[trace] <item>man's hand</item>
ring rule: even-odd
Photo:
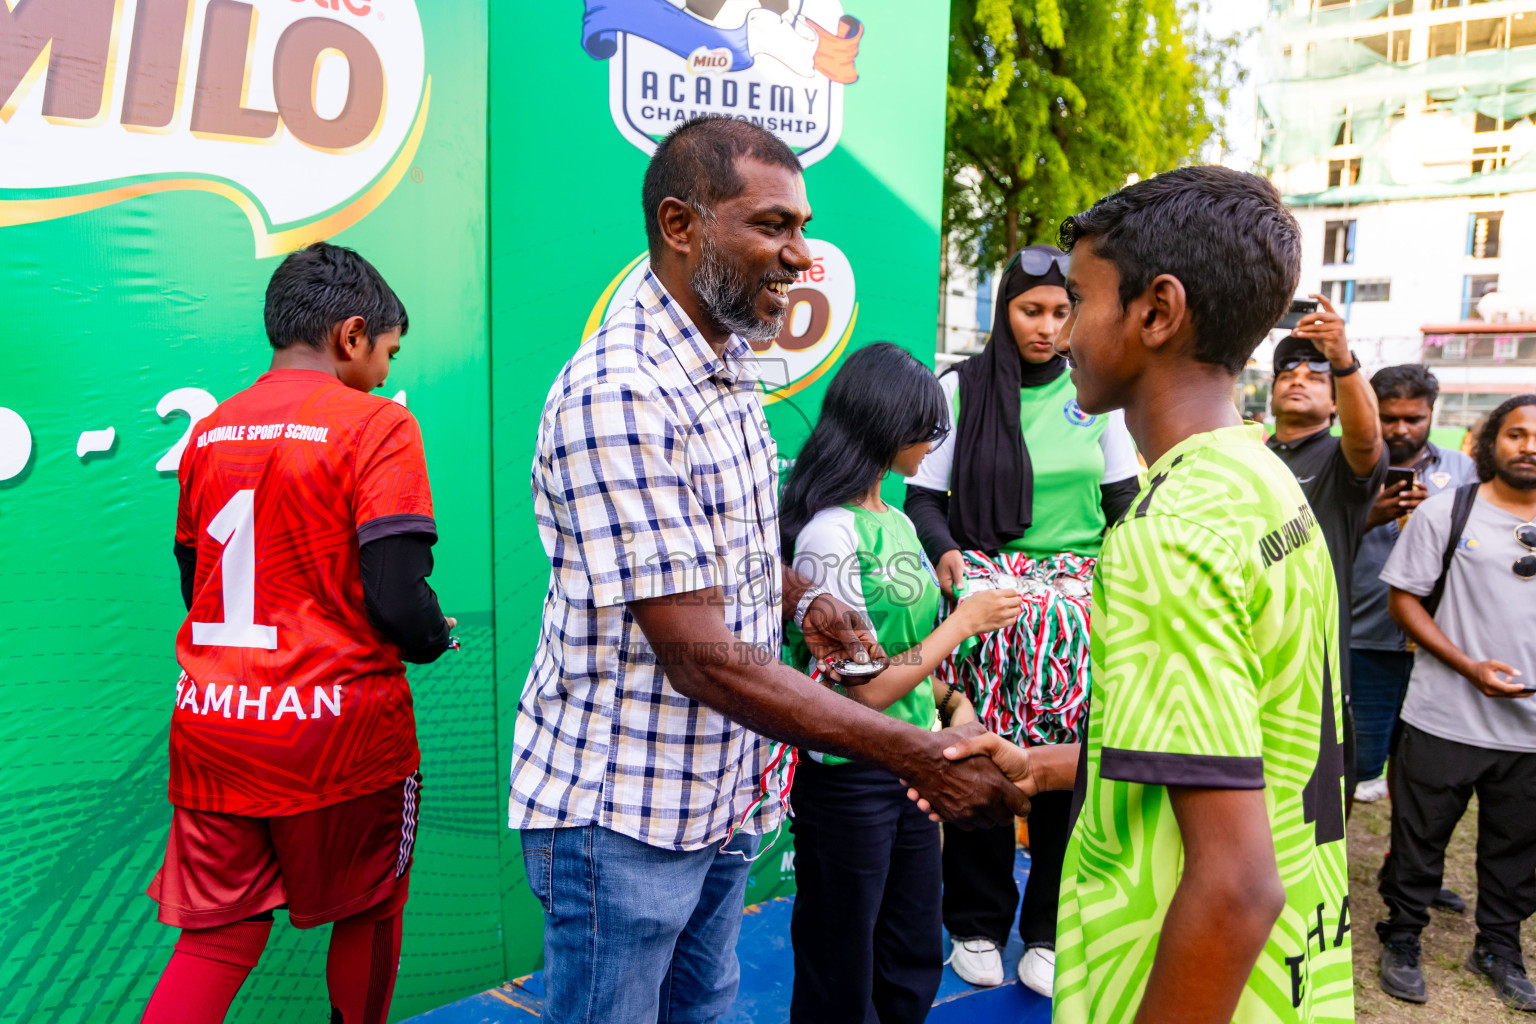
[[[802,621],[802,634],[813,657],[823,663],[831,659],[846,659],[861,664],[887,661],[887,656],[875,639],[867,621],[853,609],[830,594],[822,594],[815,599],[807,609]],[[867,682],[878,674],[845,678],[833,672],[832,676],[845,685],[854,685]]]
[[[964,559],[959,549],[952,549],[942,554],[936,567],[936,573],[941,589],[945,595],[953,599],[956,595],[958,585],[964,579]]]
[[[1335,368],[1342,369],[1353,364],[1354,358],[1349,349],[1343,317],[1337,313],[1329,299],[1314,293],[1310,297],[1319,301],[1320,309],[1302,316],[1301,323],[1291,332],[1294,336],[1310,340]]]
[[[945,820],[965,829],[992,826],[1011,826],[1013,816],[1028,816],[1030,805],[1025,793],[1010,781],[988,757],[946,758],[946,748],[954,747],[968,738],[985,735],[979,723],[971,722],[934,735],[930,758],[905,772],[912,796],[934,820]]]
[[[948,731],[959,738],[944,750],[945,758],[956,761],[977,757],[989,757],[1025,797],[1032,797],[1040,792],[1070,790],[1074,785],[1080,752],[1079,744],[1050,745],[1025,749],[972,723],[973,727],[962,733],[958,728]],[[936,821],[940,820],[931,810],[929,802],[915,789],[909,789],[907,796]]]
[[[1400,481],[1383,487],[1371,508],[1366,521],[1365,530],[1368,532],[1411,512],[1428,497],[1428,492],[1421,484],[1409,488],[1405,482]]]
[[[1466,678],[1485,695],[1492,698],[1522,698],[1532,696],[1532,691],[1524,689],[1520,684],[1513,682],[1513,677],[1518,677],[1522,674],[1511,666],[1496,660],[1491,659],[1473,663],[1464,673]]]

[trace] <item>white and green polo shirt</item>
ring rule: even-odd
[[[876,640],[889,656],[896,658],[917,645],[933,631],[942,600],[936,577],[909,518],[894,505],[879,513],[854,504],[819,511],[798,534],[793,561],[794,570],[865,616],[872,627]],[[926,679],[884,711],[885,715],[931,730],[937,718],[931,681]],[[809,655],[796,629],[786,634],[786,655],[802,672],[809,668]],[[847,763],[843,758],[812,753],[815,758],[829,764]]]

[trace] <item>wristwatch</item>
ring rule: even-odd
[[[1357,372],[1361,369],[1361,364],[1357,356],[1351,351],[1351,356],[1353,361],[1351,365],[1342,369],[1330,367],[1331,376],[1336,379],[1349,376]]]
[[[817,586],[812,586],[803,592],[793,614],[792,620],[795,627],[803,632],[803,624],[804,616],[815,599],[828,593],[827,589]]]

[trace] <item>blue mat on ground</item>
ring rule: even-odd
[[[735,1003],[721,1024],[781,1024],[788,1020],[793,971],[789,926],[793,897],[786,897],[747,907],[737,948],[742,970],[741,986]],[[970,986],[947,967],[928,1022],[937,1024],[1050,1024],[1050,1001],[1023,987],[1017,980],[1016,965],[1024,950],[1015,930],[1004,955],[1005,983],[997,988],[983,989]],[[542,1013],[543,984],[538,973],[411,1018],[401,1024],[524,1024]],[[1021,886],[1029,873],[1028,853],[1019,851],[1014,873]]]

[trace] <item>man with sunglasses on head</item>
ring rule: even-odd
[[[1417,646],[1396,762],[1391,850],[1379,889],[1390,914],[1377,928],[1382,940],[1381,987],[1400,1000],[1423,1003],[1428,998],[1419,964],[1419,934],[1429,920],[1428,909],[1441,887],[1445,849],[1474,792],[1478,799],[1476,941],[1466,966],[1491,980],[1499,997],[1512,1008],[1536,1012],[1536,989],[1525,975],[1519,929],[1536,908],[1536,702],[1527,699],[1536,689],[1536,393],[1510,398],[1490,415],[1473,448],[1480,483],[1434,495],[1408,520],[1381,576],[1391,588],[1388,610]]]
[[[1350,705],[1350,611],[1352,603],[1352,567],[1365,527],[1366,518],[1384,480],[1388,463],[1375,393],[1348,345],[1343,319],[1325,296],[1312,295],[1321,308],[1303,315],[1293,332],[1275,347],[1271,406],[1276,426],[1267,446],[1292,470],[1317,519],[1332,562],[1340,600],[1338,632],[1345,711],[1343,722],[1346,806],[1351,805],[1355,785],[1354,726]],[[1330,428],[1337,417],[1341,433],[1335,437]]]

